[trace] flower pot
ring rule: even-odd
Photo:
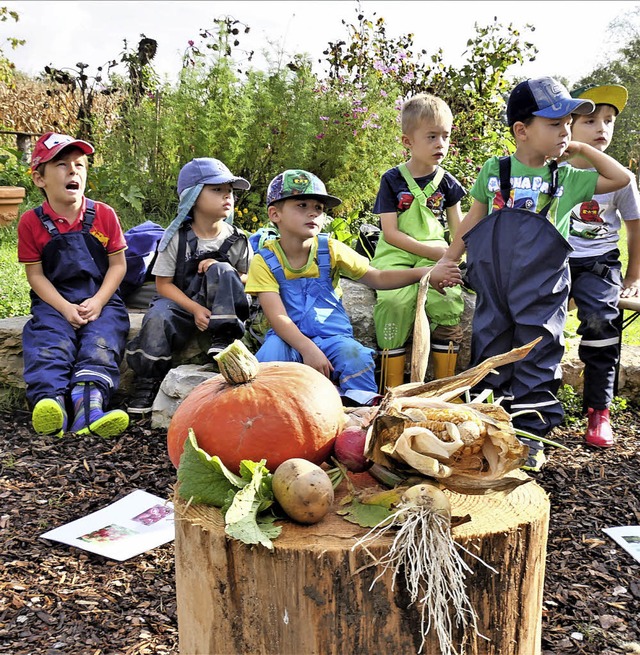
[[[26,194],[26,189],[22,187],[4,186],[0,186],[0,228],[8,225],[19,217],[19,208]]]

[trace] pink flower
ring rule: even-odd
[[[188,43],[189,46],[192,47],[194,46],[194,42],[193,40],[189,40]]]
[[[320,140],[324,138],[325,136],[325,134],[323,133],[319,133],[316,135],[316,139]]]

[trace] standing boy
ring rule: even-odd
[[[444,261],[458,261],[466,248],[469,280],[477,295],[473,324],[471,365],[475,365],[490,357],[523,345],[539,337],[543,338],[527,357],[486,378],[480,386],[493,390],[513,415],[513,426],[529,435],[520,438],[531,448],[525,469],[537,471],[545,464],[544,450],[539,440],[560,423],[564,417],[562,406],[556,396],[561,380],[561,360],[564,350],[563,329],[565,325],[569,287],[569,215],[575,204],[592,198],[594,193],[608,193],[627,186],[630,173],[616,161],[590,145],[571,141],[571,114],[590,114],[594,109],[593,101],[573,99],[563,85],[549,77],[521,81],[510,94],[507,105],[507,121],[516,142],[516,152],[510,157],[493,157],[485,163],[471,191],[474,201],[444,257]],[[577,156],[585,158],[594,170],[579,170],[570,165],[558,167],[556,163]]]
[[[117,215],[110,206],[84,198],[89,155],[95,151],[91,144],[65,135],[48,132],[38,139],[32,155],[31,166],[33,183],[41,189],[46,199],[42,205],[23,214],[18,225],[18,260],[24,264],[31,291],[31,318],[23,329],[24,372],[27,400],[33,408],[32,423],[36,433],[61,436],[67,429],[78,434],[93,433],[103,437],[115,436],[128,428],[128,415],[121,410],[104,411],[119,382],[119,368],[129,328],[128,312],[117,291],[126,270],[125,254],[126,244]],[[67,416],[72,409],[74,418],[69,426]]]
[[[140,332],[127,346],[127,361],[135,376],[135,390],[128,408],[129,414],[143,415],[149,413],[161,382],[171,366],[173,354],[183,348],[196,330],[209,333],[211,339],[208,355],[215,355],[236,339],[241,339],[245,331],[245,322],[249,315],[249,305],[244,287],[246,276],[253,253],[245,233],[226,221],[234,207],[234,189],[250,189],[249,181],[232,174],[225,164],[214,158],[196,158],[185,165],[179,173],[177,189],[180,198],[177,216],[167,229],[158,247],[158,254],[152,272],[155,276],[158,296],[153,300],[143,320]]]
[[[452,285],[461,283],[460,271],[454,262],[433,266],[381,271],[371,267],[368,260],[344,244],[321,233],[325,218],[324,211],[340,204],[341,200],[328,194],[322,181],[310,172],[299,170],[286,170],[271,181],[267,193],[268,216],[279,232],[279,237],[264,244],[251,263],[246,288],[248,293],[257,295],[261,306],[271,326],[256,356],[259,361],[297,361],[308,365],[335,381],[341,394],[360,404],[371,403],[378,394],[374,373],[373,351],[355,340],[350,322],[340,298],[339,278],[343,275],[375,289],[387,289],[416,283],[431,269],[431,282],[439,288],[445,288],[445,277]]]
[[[640,283],[640,199],[635,178],[631,178],[627,186],[614,192],[598,195],[576,206],[572,211],[569,241],[574,250],[570,255],[571,295],[575,301],[580,322],[578,333],[581,337],[578,354],[584,365],[584,381],[583,404],[588,421],[585,439],[588,444],[598,447],[611,447],[614,442],[609,416],[609,407],[613,396],[617,364],[620,356],[620,313],[618,306],[618,297],[637,296]],[[603,153],[611,143],[616,117],[625,107],[628,94],[625,87],[618,85],[591,85],[574,90],[571,94],[575,98],[592,100],[597,107],[592,114],[574,116],[572,128],[573,140],[588,144]],[[621,265],[618,244],[622,218],[627,236],[628,262],[625,277],[621,278]],[[588,169],[592,167],[589,161],[581,157],[575,157],[571,163],[575,168]]]
[[[380,215],[381,233],[371,264],[378,269],[403,269],[434,265],[444,253],[448,245],[446,234],[454,235],[461,221],[460,201],[466,192],[455,178],[440,166],[448,151],[453,119],[450,109],[444,101],[432,95],[420,93],[403,104],[401,115],[403,145],[411,153],[408,161],[385,172],[382,177],[373,212]],[[418,285],[414,284],[399,289],[378,291],[374,315],[377,342],[384,356],[394,354],[388,361],[395,365],[383,367],[387,375],[384,387],[401,384],[405,366],[404,345],[414,326]],[[432,330],[431,356],[435,378],[443,378],[454,374],[462,331],[459,322],[464,309],[461,286],[447,288],[444,295],[432,288],[428,289],[426,310]]]

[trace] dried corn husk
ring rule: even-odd
[[[416,310],[412,342],[412,352],[410,372],[410,376],[411,382],[420,382],[424,381],[430,353],[430,327],[426,311],[426,303],[430,277],[430,272],[421,278],[417,295]]]
[[[456,376],[423,384],[412,383],[393,388],[385,395],[369,430],[365,451],[366,456],[377,464],[402,474],[419,474],[439,480],[442,484],[460,489],[487,488],[521,466],[526,459],[527,449],[517,438],[509,415],[500,405],[481,403],[460,404],[448,402],[479,382],[495,368],[522,359],[540,339],[520,348],[489,359],[483,363]]]

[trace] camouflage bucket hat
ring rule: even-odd
[[[275,202],[293,197],[302,198],[319,198],[324,204],[327,209],[338,206],[342,202],[339,198],[327,194],[324,183],[315,175],[307,171],[295,169],[297,170],[287,170],[275,177],[270,183],[267,192],[267,208]]]

